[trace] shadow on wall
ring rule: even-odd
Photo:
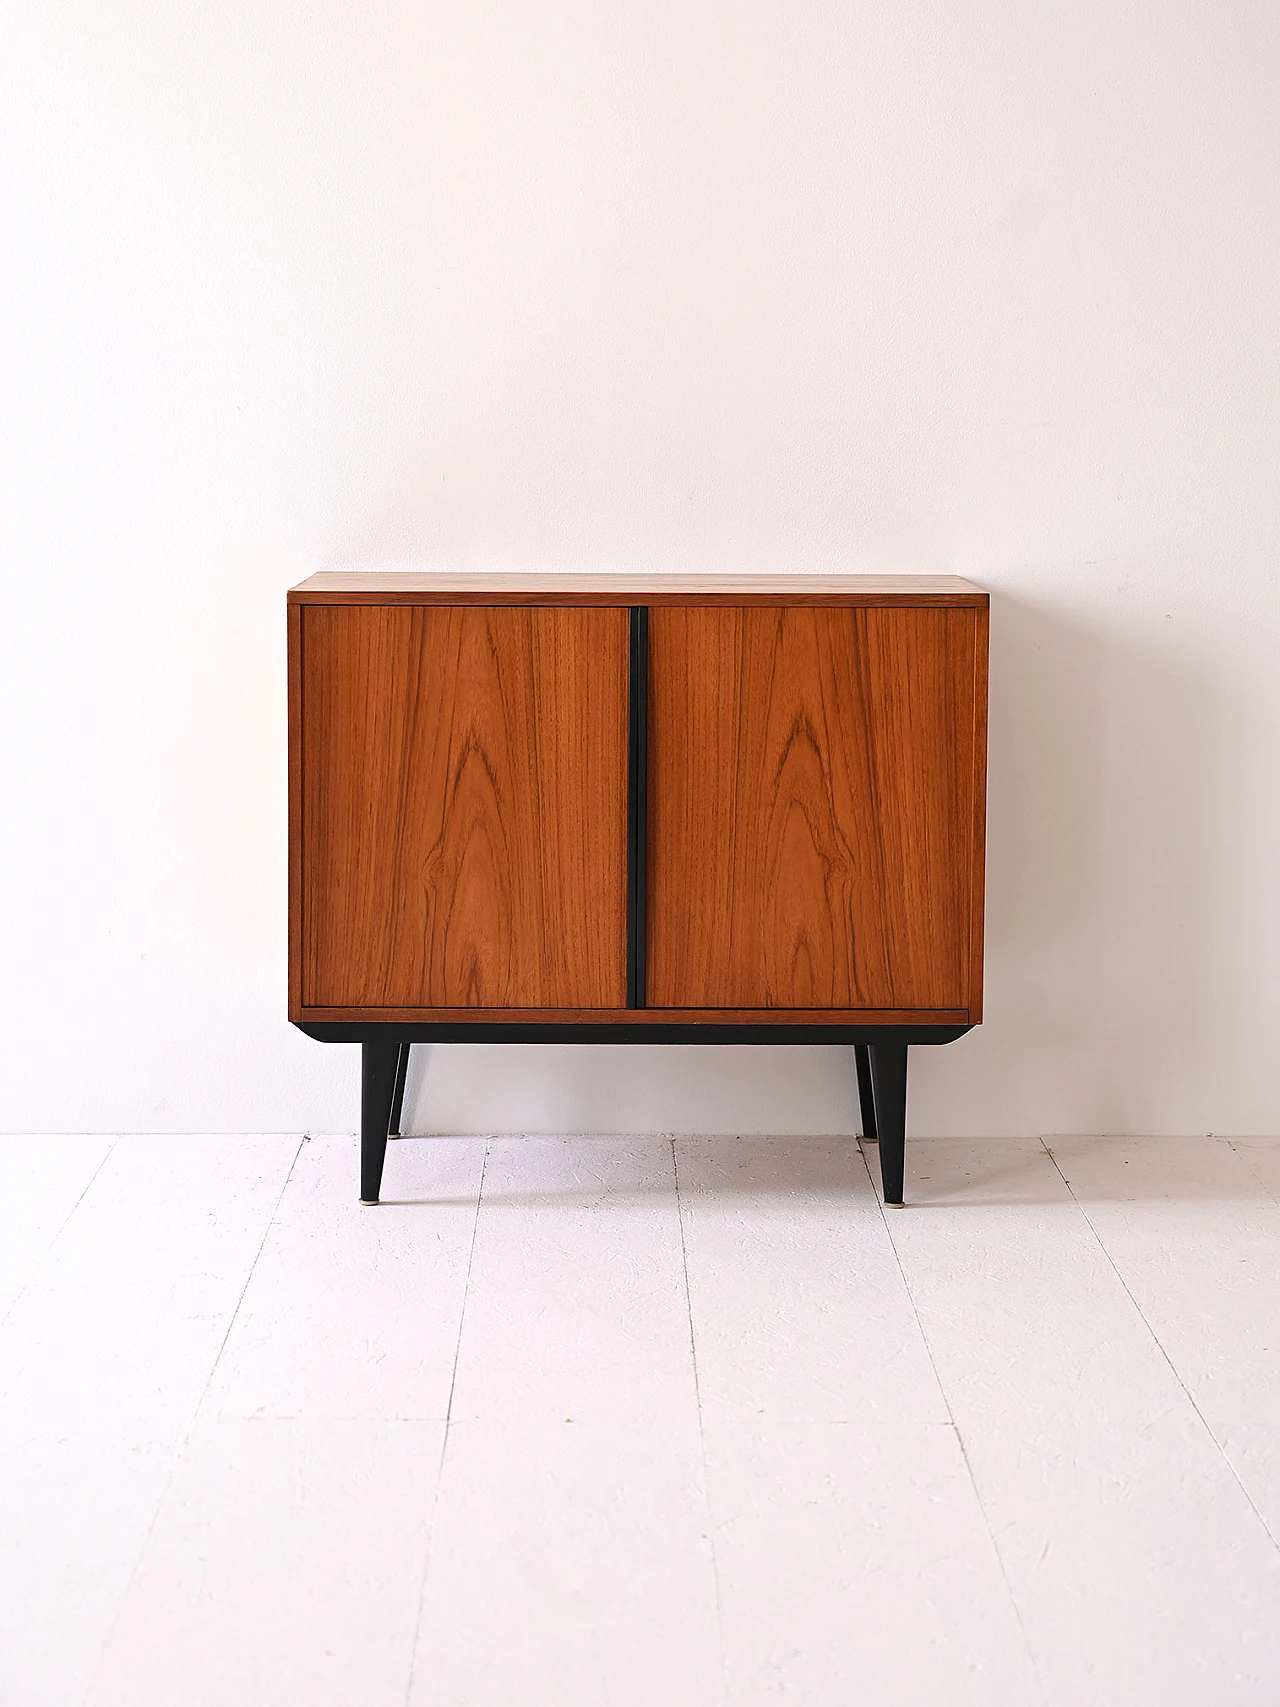
[[[1046,604],[992,594],[985,1018],[983,1026],[953,1046],[913,1050],[909,1126],[916,1135],[994,1135],[1049,1132],[1204,1131],[1196,1058],[1214,1035],[1218,890],[1212,836],[1219,722],[1208,684],[1175,649],[1119,628],[1087,625]],[[816,1047],[433,1046],[416,1049],[405,1122],[415,1133],[497,1131],[855,1132],[857,1103],[851,1050]]]
[[[1210,1045],[1215,1029],[1219,886],[1213,831],[1221,718],[1207,680],[1176,648],[1116,626],[1085,625],[1059,609],[1022,599],[992,595],[985,1018],[983,1027],[934,1062],[921,1050],[913,1067],[913,1127],[941,1133],[1198,1131],[1207,1111],[1195,1105],[1196,1055]]]

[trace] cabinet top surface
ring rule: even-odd
[[[904,604],[986,606],[988,593],[959,576],[923,574],[682,574],[495,572],[321,571],[289,590],[290,604],[521,603],[609,605],[707,603],[832,604]]]

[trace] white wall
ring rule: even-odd
[[[350,1129],[356,1120],[356,1055],[311,1043],[285,1025],[284,588],[318,566],[959,570],[994,593],[987,1025],[949,1050],[918,1053],[911,1118],[916,1132],[1280,1131],[1280,478],[1280,6],[1119,0],[793,0],[486,0],[143,5],[134,0],[7,0],[0,71],[0,479],[3,792],[0,1119],[8,1129]],[[433,1050],[414,1080],[422,1129],[850,1130],[852,1071],[839,1051]]]

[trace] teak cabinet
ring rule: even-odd
[[[863,1132],[879,1139],[885,1200],[901,1202],[907,1045],[953,1041],[981,1018],[988,595],[956,577],[686,578],[317,574],[289,593],[290,821],[290,1018],[314,1038],[363,1043],[362,1199],[377,1201],[388,1133],[398,1129],[409,1048],[414,1040],[720,1042],[827,1041],[855,1046]]]

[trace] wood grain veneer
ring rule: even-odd
[[[295,599],[290,703],[295,735],[291,1016],[311,1010],[416,1010],[607,1009],[625,1004],[627,617],[623,610],[372,604],[326,606]]]
[[[656,1009],[969,1011],[981,870],[975,863],[981,814],[976,736],[979,647],[975,609],[898,605],[836,608],[660,607],[650,615],[648,1004]]]

